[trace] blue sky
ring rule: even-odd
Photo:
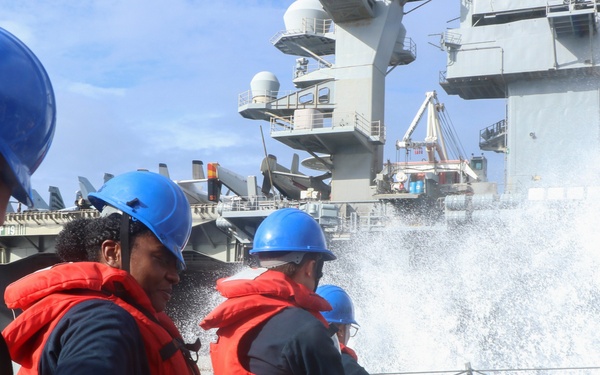
[[[67,206],[71,205],[78,187],[77,176],[86,176],[98,188],[105,172],[117,174],[140,168],[156,171],[160,162],[167,163],[173,179],[190,179],[192,160],[214,161],[243,175],[258,175],[260,163],[264,155],[260,131],[262,125],[268,152],[276,155],[282,164],[290,165],[293,151],[268,137],[268,123],[243,119],[237,112],[237,95],[247,90],[254,74],[264,70],[273,72],[279,79],[282,91],[294,89],[291,80],[295,57],[282,54],[268,42],[271,37],[284,28],[283,15],[292,1],[275,0],[211,1],[204,0],[52,1],[22,0],[3,4],[0,10],[0,25],[24,41],[42,61],[53,83],[58,109],[57,131],[49,155],[33,177],[33,185],[46,200],[48,185],[59,186]],[[446,54],[430,44],[439,44],[439,34],[449,27],[458,27],[459,0],[433,0],[403,18],[408,35],[417,43],[417,60],[410,65],[396,68],[388,77],[386,104],[387,141],[385,155],[388,160],[396,161],[395,140],[402,137],[422,102],[426,91],[437,90],[440,101],[444,102],[467,154],[478,153],[478,130],[504,118],[504,100],[468,101],[446,94],[439,85],[439,72],[445,70]],[[503,174],[502,155],[485,152],[492,161],[490,179],[501,182]],[[404,10],[409,11],[421,2],[408,4]]]

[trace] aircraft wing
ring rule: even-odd
[[[292,162],[292,168],[289,169],[277,163],[277,158],[273,155],[268,155],[261,164],[261,171],[264,177],[262,189],[264,194],[268,194],[273,186],[283,195],[291,199],[297,200],[301,199],[301,192],[311,188],[320,193],[322,197],[329,197],[331,189],[329,185],[324,183],[323,180],[330,178],[331,174],[328,172],[320,176],[311,176],[302,174],[298,170],[298,155],[294,153],[294,158]]]
[[[174,181],[183,191],[188,199],[190,204],[200,204],[209,203],[207,191],[203,187],[206,183],[207,179],[199,179],[195,180],[184,180]]]

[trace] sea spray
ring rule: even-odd
[[[420,227],[412,225],[419,220],[409,215],[400,215],[379,232],[357,234],[349,241],[329,241],[339,259],[326,263],[322,284],[331,283],[344,287],[354,300],[360,331],[348,344],[358,352],[360,362],[370,373],[387,372],[462,370],[469,361],[474,369],[500,369],[598,366],[597,355],[600,350],[600,250],[598,239],[599,203],[589,201],[579,204],[530,204],[520,208],[500,211],[491,221],[459,226]],[[209,343],[215,340],[215,331],[204,332],[197,323],[224,299],[215,290],[215,279],[233,274],[244,266],[239,264],[235,269],[212,272],[186,274],[169,310],[188,342],[200,336],[203,346],[200,353],[202,373],[210,373]],[[591,370],[571,371],[564,370],[557,373],[576,374],[600,373]]]
[[[548,367],[577,367],[598,365],[597,354],[600,350],[600,277],[597,271],[600,259],[596,225],[600,216],[598,202],[579,204],[532,205],[499,213],[503,220],[436,230],[408,227],[406,218],[400,217],[379,234],[363,233],[351,241],[332,243],[339,260],[326,265],[324,282],[337,284],[347,289],[354,301],[361,329],[349,345],[357,350],[361,364],[371,372],[445,370],[464,369],[467,362],[477,369],[498,369]]]
[[[225,299],[216,291],[216,280],[221,277],[225,277],[233,274],[242,267],[241,265],[233,266],[230,265],[218,271],[194,272],[186,272],[182,274],[181,281],[174,291],[174,295],[167,308],[167,312],[181,331],[183,338],[186,343],[191,343],[199,338],[202,345],[198,355],[198,365],[202,374],[208,374],[212,373],[212,368],[209,355],[210,343],[216,339],[216,330],[205,331],[199,327],[200,320]]]

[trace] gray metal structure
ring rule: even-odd
[[[404,48],[405,32],[402,22],[404,1],[338,1],[328,0],[322,2],[331,19],[304,19],[303,28],[282,31],[271,41],[283,53],[314,58],[324,62],[323,57],[335,53],[335,60],[314,71],[302,71],[293,81],[300,91],[265,102],[253,100],[246,102],[240,101],[239,113],[247,118],[271,121],[271,137],[293,148],[306,151],[327,165],[332,174],[330,199],[334,201],[369,200],[373,197],[372,182],[381,170],[385,137],[384,105],[385,87],[385,77],[390,66],[411,63],[415,58],[414,51]],[[331,155],[331,163],[319,157],[323,155]]]
[[[288,94],[280,93],[277,78],[269,72],[259,72],[251,90],[239,96],[238,111],[245,118],[270,122],[270,136],[291,148],[308,152],[312,157],[302,163],[330,175],[330,197],[310,191],[297,192],[292,180],[281,182],[302,200],[272,199],[259,191],[255,176],[245,178],[221,167],[218,179],[238,194],[216,203],[204,202],[206,191],[194,190],[202,199],[191,201],[194,221],[191,239],[183,254],[190,269],[209,269],[246,261],[256,228],[267,215],[281,207],[299,207],[315,217],[332,240],[350,239],[357,232],[382,230],[392,218],[418,212],[419,222],[413,222],[409,230],[416,230],[415,224],[436,227],[502,216],[498,210],[513,208],[525,200],[573,200],[600,199],[598,164],[600,160],[600,47],[597,34],[598,0],[461,0],[461,25],[443,34],[442,45],[448,53],[447,70],[440,85],[448,92],[466,99],[495,98],[507,100],[507,117],[480,131],[480,149],[506,153],[507,180],[504,194],[498,194],[495,182],[487,182],[486,158],[478,156],[467,160],[442,160],[434,155],[443,137],[437,135],[423,141],[411,140],[411,131],[418,122],[416,117],[404,139],[396,144],[404,148],[425,147],[429,160],[423,163],[383,163],[383,146],[386,141],[384,107],[386,76],[396,67],[414,62],[417,52],[402,23],[406,0],[320,0],[321,7],[309,9],[295,8],[295,23],[271,38],[274,46],[284,53],[298,56],[293,82],[297,90]],[[93,210],[10,213],[0,232],[0,263],[15,261],[38,252],[53,251],[54,238],[64,223],[78,216],[96,216]],[[297,160],[289,173],[274,163],[264,163],[263,175],[275,168],[279,178],[300,178]],[[193,180],[180,182],[186,186],[207,182],[200,163],[193,171]],[[307,4],[315,0],[298,0],[292,6]],[[436,112],[444,106],[429,104]]]
[[[567,199],[571,196],[598,194],[595,186],[599,185],[598,163],[600,159],[600,41],[597,33],[599,2],[595,0],[461,0],[460,28],[448,30],[444,35],[442,43],[447,52],[447,71],[441,84],[448,94],[455,94],[465,99],[506,98],[507,104],[506,119],[482,130],[480,143],[483,149],[506,153],[506,193],[520,194],[531,198],[549,199]]]

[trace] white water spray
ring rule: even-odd
[[[366,235],[348,243],[339,243],[334,247],[339,259],[326,267],[324,282],[338,284],[347,290],[353,299],[361,329],[350,344],[358,353],[360,362],[370,373],[465,369],[465,363],[470,362],[474,369],[500,369],[599,366],[598,353],[600,349],[600,276],[597,271],[600,259],[597,231],[600,207],[597,202],[587,204],[553,207],[534,206],[504,212],[506,219],[502,222],[436,231],[397,231],[398,227],[407,227],[401,219],[379,235]]]
[[[600,366],[597,355],[600,350],[600,250],[597,233],[600,205],[597,201],[585,204],[548,207],[532,205],[526,208],[503,211],[503,220],[481,225],[440,230],[406,229],[413,218],[404,217],[389,225],[384,232],[360,235],[351,241],[331,243],[338,260],[326,264],[323,283],[337,284],[347,290],[353,299],[361,329],[349,344],[359,354],[359,363],[371,373],[397,373],[413,371],[463,370],[467,361],[476,369],[563,368]],[[205,374],[210,372],[209,343],[215,339],[214,332],[203,332],[197,323],[213,308],[223,300],[214,289],[216,279],[236,272],[230,270],[227,274],[194,275],[170,312],[188,342],[200,336],[202,345],[200,365]],[[537,373],[583,374],[600,373],[600,370],[566,371]]]

